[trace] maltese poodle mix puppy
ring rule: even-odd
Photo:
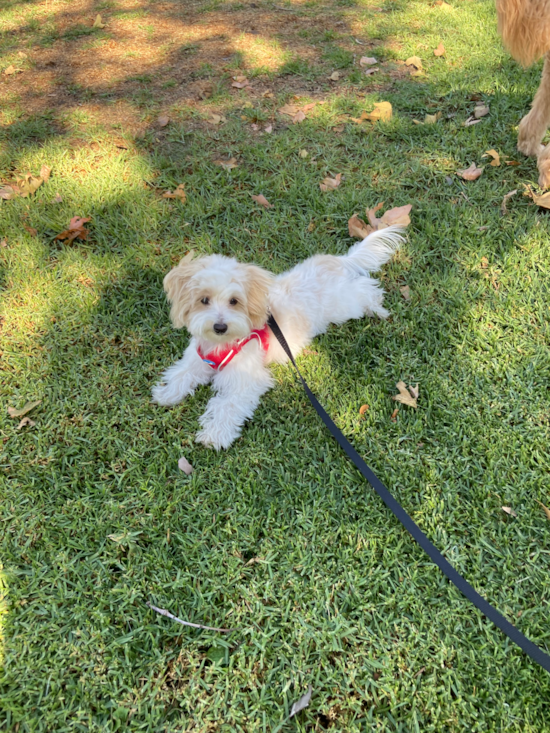
[[[215,393],[200,420],[202,429],[197,435],[197,441],[217,449],[228,448],[241,433],[244,422],[252,417],[262,395],[273,386],[273,379],[267,365],[272,362],[283,363],[288,358],[266,323],[270,312],[274,316],[295,355],[332,323],[336,324],[374,314],[385,319],[389,314],[383,306],[384,290],[369,274],[377,271],[390,259],[402,240],[401,229],[395,226],[372,233],[342,256],[316,255],[277,277],[254,265],[239,263],[234,259],[219,255],[196,257],[192,251],[164,278],[164,288],[171,306],[170,317],[175,328],[187,327],[192,337],[182,358],[164,372],[161,382],[153,388],[153,400],[162,405],[174,405],[193,393],[197,386],[211,383]]]

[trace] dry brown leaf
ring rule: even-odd
[[[15,430],[19,430],[26,426],[30,427],[34,427],[36,424],[36,422],[32,420],[28,417],[24,417],[17,426]]]
[[[305,114],[301,109],[292,119],[293,124],[296,124],[302,122],[307,118]]]
[[[361,66],[371,66],[378,63],[377,59],[374,57],[368,57],[365,56],[361,57],[360,62],[359,62]]]
[[[436,57],[440,57],[445,55],[446,52],[442,42],[440,42],[438,46],[433,52]]]
[[[408,285],[407,285],[400,287],[400,291],[405,301],[410,301],[411,297],[410,293],[410,289]]]
[[[366,211],[369,222],[375,231],[391,226],[397,226],[406,227],[410,222],[410,213],[412,205],[406,205],[399,207],[395,207],[389,210],[380,218],[375,217],[376,212],[382,208],[384,202],[382,202],[372,209],[367,209]]]
[[[505,164],[511,166],[516,166],[520,165],[520,163],[519,161],[511,160],[504,160]]]
[[[269,134],[273,132],[273,126],[272,124],[268,124],[264,129],[265,132]]]
[[[95,19],[92,27],[101,29],[105,27],[105,25],[102,21],[102,18],[100,14],[98,14]]]
[[[355,214],[348,220],[348,227],[349,235],[358,239],[362,240],[375,230],[372,226],[367,225],[363,220],[359,218],[357,214]]]
[[[52,199],[51,203],[53,204],[56,203],[61,203],[63,200],[59,193],[56,193],[56,196]]]
[[[308,157],[309,154],[307,150],[303,149],[299,151],[299,156],[304,159]]]
[[[309,704],[311,699],[312,693],[312,686],[308,685],[308,690],[305,694],[293,703],[288,719],[294,717],[297,713],[306,708]]]
[[[341,172],[334,177],[335,178],[326,177],[323,182],[319,184],[321,191],[325,192],[330,190],[334,190],[340,186],[342,176]]]
[[[226,118],[224,116],[213,113],[210,113],[208,120],[211,124],[218,125],[226,122]]]
[[[251,198],[259,204],[265,208],[273,208],[273,205],[269,203],[265,197],[261,194],[257,195],[252,195]]]
[[[364,119],[374,122],[381,120],[384,121],[390,120],[392,116],[392,106],[390,102],[384,102],[375,103],[374,110],[370,113],[362,113],[361,118],[365,115]]]
[[[0,247],[7,247],[8,245],[7,240],[5,238],[0,241]]]
[[[222,167],[226,170],[231,170],[239,165],[236,158],[231,158],[231,159],[226,161],[221,159],[215,160],[214,163],[221,166]]]
[[[517,518],[517,515],[515,511],[510,507],[506,506],[502,506],[501,509],[506,513],[509,515]]]
[[[18,196],[18,191],[17,187],[14,187],[9,185],[5,185],[0,188],[0,199],[10,200]]]
[[[28,173],[22,178],[17,179],[17,185],[19,189],[19,196],[23,197],[27,197],[32,194],[42,185],[43,181],[43,177],[35,177]]]
[[[419,387],[418,382],[414,387],[410,385],[409,386],[409,390],[411,394],[411,395],[414,399],[418,399],[419,395]]]
[[[369,76],[379,71],[379,68],[377,67],[373,67],[366,69],[365,74],[365,75]]]
[[[41,403],[41,400],[26,403],[23,408],[19,409],[11,407],[8,407],[7,410],[10,417],[15,418],[23,417],[25,415]]]
[[[424,121],[424,124],[434,124],[440,119],[442,115],[441,111],[438,112],[432,115],[426,114]]]
[[[40,178],[42,178],[43,182],[46,183],[49,179],[51,172],[52,168],[46,165],[44,163],[41,167],[40,174]]]
[[[165,115],[162,115],[158,117],[157,122],[158,126],[162,128],[168,125],[170,121],[169,117]]]
[[[25,223],[23,223],[23,228],[32,236],[37,236],[38,232],[37,229],[30,226]]]
[[[457,175],[465,180],[469,181],[473,181],[478,179],[481,175],[483,171],[483,167],[480,168],[476,167],[475,163],[472,163],[469,168],[459,171],[457,171]]]
[[[179,469],[183,471],[186,475],[190,475],[194,470],[192,466],[187,460],[185,457],[181,457],[178,461],[178,465]]]
[[[85,241],[88,237],[89,232],[83,225],[92,219],[75,216],[70,220],[69,229],[57,235],[53,240],[66,240],[66,244],[70,244],[74,239],[79,238]]]
[[[489,114],[490,110],[489,106],[488,106],[484,104],[477,104],[474,110],[474,118],[479,119]]]
[[[390,419],[395,422],[398,414],[399,412],[399,408],[395,408],[391,415]]]
[[[233,88],[242,89],[250,86],[250,82],[247,80],[241,82],[235,81],[231,85]]]
[[[548,520],[550,521],[550,509],[547,507],[541,502],[537,500],[537,501],[543,509],[545,513]]]
[[[399,390],[399,394],[394,396],[393,400],[397,401],[403,404],[407,405],[416,409],[417,407],[417,402],[415,398],[411,396],[411,395],[407,389],[405,384],[403,381],[399,381],[396,385],[397,389]]]
[[[17,73],[17,70],[12,64],[5,69],[3,73],[8,76]]]
[[[291,104],[286,104],[278,110],[280,114],[288,115],[292,117],[296,115],[300,109],[299,105]]]
[[[482,156],[483,157],[491,157],[492,159],[490,163],[491,166],[496,167],[500,166],[500,156],[498,152],[494,149],[490,149],[485,152]]]
[[[333,81],[337,81],[339,80],[341,75],[340,72],[336,71],[334,71],[329,77],[330,80]]]
[[[532,198],[535,204],[546,209],[550,209],[550,192],[541,195],[539,195],[532,193]]]
[[[405,60],[405,65],[409,66],[413,66],[418,70],[422,70],[423,66],[422,65],[422,60],[417,56],[412,56]]]
[[[339,125],[336,125],[336,126],[332,128],[332,131],[336,133],[340,133],[344,131],[345,127],[344,123]]]
[[[504,196],[501,205],[501,213],[503,216],[507,214],[507,208],[506,204],[513,196],[517,194],[518,190],[516,189],[512,191],[511,191],[505,195]]]
[[[482,121],[479,119],[474,119],[471,115],[463,124],[463,126],[467,126],[465,127],[471,126],[480,122]]]
[[[365,404],[360,407],[359,412],[360,415],[364,415],[369,409],[369,405]]]
[[[180,183],[174,191],[175,192],[169,191],[165,192],[162,196],[164,198],[171,199],[175,199],[175,198],[179,199],[182,203],[186,203],[185,183]]]
[[[443,0],[436,0],[435,5],[435,6],[439,6],[442,8],[447,10],[452,8],[452,6]]]

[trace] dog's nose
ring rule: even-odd
[[[223,323],[215,323],[213,326],[213,330],[214,330],[216,334],[224,334],[227,330],[227,325]]]

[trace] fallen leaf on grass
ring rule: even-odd
[[[19,196],[23,197],[27,197],[35,192],[41,186],[44,181],[43,177],[34,177],[31,173],[27,173],[23,178],[17,179],[17,185],[19,189]]]
[[[419,387],[418,382],[414,387],[410,385],[409,386],[409,390],[414,399],[418,399],[419,393]]]
[[[412,76],[423,75],[423,68],[421,59],[417,56],[413,56],[404,61],[406,66],[411,66],[416,70],[412,72]]]
[[[296,124],[301,122],[305,120],[306,116],[305,114],[301,109],[292,119],[293,124]]]
[[[342,176],[341,172],[333,178],[327,177],[319,184],[321,191],[325,192],[330,190],[334,190],[340,186]]]
[[[304,121],[306,118],[306,113],[313,109],[318,102],[314,102],[301,106],[294,104],[286,104],[278,110],[280,114],[286,115],[291,117],[294,124]]]
[[[312,693],[312,687],[310,684],[306,693],[295,702],[293,704],[289,715],[289,719],[293,717],[302,710],[306,708],[309,704],[311,699]]]
[[[545,513],[548,520],[550,521],[550,509],[547,507],[541,502],[537,500],[537,501],[543,509]]]
[[[474,119],[471,115],[462,125],[467,127],[478,123],[482,121],[479,119]]]
[[[351,118],[351,120],[357,123],[361,123],[366,120],[371,122],[375,122],[380,120],[385,121],[390,120],[392,116],[392,106],[390,102],[383,102],[375,103],[373,111],[369,113],[365,112],[362,112],[359,118]]]
[[[368,57],[365,56],[361,57],[360,62],[359,62],[361,66],[371,66],[378,63],[377,59],[373,57]]]
[[[22,72],[22,69],[18,68],[15,68],[12,64],[5,69],[3,73],[8,76],[18,73]]]
[[[95,28],[103,29],[106,25],[102,22],[102,18],[100,14],[98,14],[95,19],[92,27]]]
[[[245,76],[239,75],[241,76],[237,76],[233,77],[234,80],[231,86],[238,89],[242,89],[246,87],[250,86],[250,82]]]
[[[444,0],[436,0],[435,5],[436,6],[438,6],[444,9],[450,9],[453,7]]]
[[[395,422],[398,414],[399,412],[399,408],[395,408],[391,415],[390,419]]]
[[[181,457],[178,461],[178,465],[179,469],[183,471],[186,475],[190,475],[194,470],[190,463],[189,463],[185,457]]]
[[[304,159],[308,157],[309,154],[307,150],[303,149],[299,151],[299,156]]]
[[[444,47],[442,43],[440,42],[438,46],[433,52],[436,57],[440,57],[444,55],[445,55],[446,52]]]
[[[358,214],[354,214],[348,221],[348,227],[349,235],[358,239],[362,240],[375,230],[356,215]]]
[[[400,287],[400,291],[405,301],[410,301],[411,297],[410,293],[410,289],[408,285],[407,285]]]
[[[9,185],[5,185],[0,188],[0,199],[9,200],[14,198],[20,194],[17,188]]]
[[[503,216],[507,214],[507,208],[506,204],[513,196],[517,194],[517,189],[514,190],[504,195],[501,205],[501,213]]]
[[[22,409],[18,409],[11,407],[7,408],[9,416],[13,418],[17,418],[22,417],[25,415],[41,403],[41,400],[26,403]]]
[[[517,515],[515,511],[509,507],[505,506],[502,506],[501,508],[505,513],[509,514],[509,515],[517,518]]]
[[[169,199],[174,199],[178,198],[184,204],[186,200],[185,185],[184,183],[178,185],[174,192],[170,191],[165,192],[162,197]]]
[[[272,124],[268,124],[264,129],[265,132],[269,134],[273,132],[273,128]]]
[[[476,167],[475,163],[472,163],[469,168],[459,171],[457,171],[457,175],[463,179],[469,181],[473,181],[478,179],[481,175],[483,171],[483,167],[481,168]]]
[[[70,221],[69,228],[56,236],[53,240],[65,240],[68,245],[77,238],[84,240],[88,238],[89,231],[83,225],[92,219],[75,216]]]
[[[369,406],[365,404],[360,407],[359,412],[360,415],[364,415],[369,409]]]
[[[377,67],[373,67],[366,69],[365,74],[365,75],[369,76],[379,71],[379,68]]]
[[[372,209],[366,211],[370,223],[374,230],[379,230],[391,226],[407,227],[410,222],[410,217],[409,215],[413,205],[406,205],[399,207],[395,207],[385,212],[383,216],[379,218],[375,217],[376,212],[382,207],[384,202],[382,202]]]
[[[30,427],[34,427],[36,424],[36,422],[32,420],[28,417],[24,417],[17,426],[15,430],[19,430],[26,426]]]
[[[259,195],[252,195],[251,198],[255,201],[262,206],[266,208],[273,208],[273,205],[269,203],[265,197],[261,194]]]
[[[46,183],[49,179],[51,172],[52,168],[46,165],[44,163],[41,167],[40,174],[40,178],[42,178],[43,182]]]
[[[210,113],[208,120],[209,123],[216,125],[218,125],[226,122],[226,118],[224,116],[216,114],[217,113]]]
[[[52,199],[51,203],[54,204],[61,203],[63,200],[59,193],[56,193],[56,196]]]
[[[535,204],[546,209],[550,209],[550,192],[539,195],[530,192],[533,200]]]
[[[25,223],[23,223],[23,228],[32,236],[37,236],[38,232],[37,229],[34,228],[30,226]]]
[[[329,76],[329,80],[333,81],[337,81],[339,80],[341,75],[340,72],[336,71],[335,71]]]
[[[483,154],[482,157],[490,157],[494,158],[490,161],[490,166],[496,167],[500,166],[500,156],[498,152],[494,149],[490,149]]]
[[[239,165],[235,157],[232,158],[226,161],[221,159],[215,160],[214,163],[221,166],[222,167],[226,170],[231,170]]]
[[[158,126],[162,128],[168,125],[170,121],[169,117],[165,115],[162,115],[158,117],[157,122]]]
[[[7,247],[8,245],[7,241],[5,238],[0,241],[0,247]]]
[[[488,106],[484,104],[480,104],[475,106],[474,113],[474,118],[479,119],[489,114],[490,110],[489,106]]]
[[[440,119],[442,115],[441,111],[438,112],[432,115],[426,114],[424,121],[424,124],[434,124]]]
[[[396,386],[399,391],[398,395],[393,396],[393,400],[397,401],[403,404],[407,405],[416,409],[417,407],[417,398],[413,397],[411,393],[407,390],[406,385],[403,381],[399,381]],[[418,391],[416,394],[418,395]]]

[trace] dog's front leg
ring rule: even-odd
[[[183,358],[179,360],[164,372],[159,383],[152,390],[153,401],[161,405],[169,406],[179,403],[185,396],[193,394],[197,386],[208,383],[212,378],[214,372],[210,366],[203,361],[198,354],[195,342],[192,340],[185,352]]]
[[[197,441],[218,450],[228,448],[241,433],[244,422],[252,417],[262,395],[272,387],[273,380],[269,371],[259,361],[257,369],[242,372],[237,365],[232,363],[224,370],[218,373],[214,379],[213,385],[217,393],[209,402],[206,410],[199,420],[202,429],[197,435]]]

